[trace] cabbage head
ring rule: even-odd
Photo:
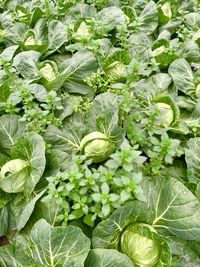
[[[88,40],[92,38],[92,34],[88,25],[83,21],[80,25],[75,35],[76,39],[83,40]]]
[[[94,131],[87,135],[82,139],[80,144],[81,152],[86,155],[92,158],[95,163],[101,162],[107,159],[114,151],[116,147],[116,145],[104,134],[100,132],[96,131]]]
[[[33,37],[35,36],[29,36],[26,40],[24,44],[27,46],[42,45],[42,42],[39,40],[37,40]]]
[[[124,231],[121,237],[121,248],[122,252],[131,258],[134,263],[138,266],[143,267],[152,267],[156,265],[158,263],[160,255],[159,244],[154,240],[149,237],[142,235],[142,232],[138,233],[137,228],[141,226],[141,228],[148,228],[148,230],[153,231],[155,230],[149,225],[141,224],[137,224],[135,225],[129,225]]]
[[[45,63],[40,70],[40,72],[43,78],[49,82],[51,82],[55,80],[57,76],[57,75],[53,67],[50,63]]]
[[[161,120],[160,126],[165,127],[169,127],[172,123],[174,120],[174,112],[171,106],[168,104],[160,102],[161,103],[156,103],[155,106],[159,111],[159,117]]]
[[[124,63],[117,61],[115,62],[110,65],[108,71],[107,69],[107,74],[110,80],[114,82],[124,82],[126,79],[128,73],[127,71],[127,67]]]

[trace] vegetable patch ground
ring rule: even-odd
[[[148,267],[200,267],[200,2],[196,0],[68,0],[0,0],[0,267]]]

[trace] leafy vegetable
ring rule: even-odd
[[[200,9],[198,0],[177,1],[169,0],[77,0],[63,1],[45,0],[41,1],[5,0],[0,2],[0,266],[27,266],[128,267],[138,266],[151,267],[177,267],[200,266],[200,85]]]

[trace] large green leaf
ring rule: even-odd
[[[87,17],[93,17],[95,15],[96,11],[95,7],[92,6],[87,4],[84,4],[80,2],[81,3],[78,3],[70,8],[69,7],[68,14],[71,16],[70,19],[72,18],[76,20],[79,19]]]
[[[82,95],[86,95],[87,94],[92,93],[92,88],[90,88],[84,80],[97,70],[98,64],[92,52],[85,50],[84,50],[74,54],[71,58],[62,63],[59,69],[61,73],[61,77],[58,77],[58,81],[60,79],[64,81],[63,86],[67,91],[68,92],[73,93],[77,93]]]
[[[165,89],[166,91],[172,82],[172,79],[170,75],[166,73],[158,73],[154,75],[152,75],[149,79],[151,83],[152,81],[153,85],[154,85],[160,89],[164,91]]]
[[[69,119],[64,123],[63,127],[59,129],[55,126],[51,125],[47,128],[45,135],[45,141],[53,145],[53,148],[58,149],[64,151],[72,151],[76,152],[79,151],[80,147],[80,142],[86,130],[84,117],[82,116],[76,116]]]
[[[157,28],[158,22],[157,8],[155,2],[153,1],[149,1],[149,2],[145,7],[141,13],[139,17],[139,20],[140,24],[139,29],[149,35]]]
[[[194,43],[196,42],[192,40],[188,40],[184,42],[183,55],[183,57],[189,61],[190,62],[199,62],[200,58],[200,49],[198,45],[198,44]]]
[[[4,115],[0,117],[0,147],[7,152],[9,152],[11,148],[15,143],[18,138],[24,133],[26,124],[24,121],[20,121],[20,119],[21,117],[17,115]]]
[[[46,189],[44,190],[35,196],[31,198],[29,197],[26,201],[23,196],[18,204],[18,206],[14,204],[18,201],[14,202],[13,203],[13,207],[12,205],[13,211],[13,213],[15,217],[16,225],[17,230],[21,230],[25,226],[29,219],[35,207],[36,203],[42,196],[46,190]]]
[[[7,266],[12,267],[28,265],[40,264],[44,265],[68,267],[84,267],[84,262],[86,258],[90,248],[90,242],[88,238],[84,236],[82,232],[79,228],[74,226],[62,227],[53,227],[49,224],[43,219],[42,219],[36,223],[31,232],[30,236],[24,235],[20,235],[16,237],[16,241],[10,246],[0,248],[0,266]]]
[[[194,83],[194,79],[192,71],[190,66],[188,62],[184,59],[176,59],[169,67],[168,73],[172,76],[172,78],[177,89],[184,93],[188,95],[194,95],[195,87]]]
[[[194,29],[194,30],[199,28],[200,24],[200,14],[196,12],[192,12],[190,13],[185,16],[186,24],[189,28]]]
[[[67,27],[60,21],[56,20],[52,20],[48,25],[48,50],[47,54],[53,53],[55,51],[61,47],[64,43],[68,41],[67,34]]]
[[[149,60],[151,53],[151,49],[152,41],[150,37],[145,33],[141,32],[137,32],[130,35],[129,40],[129,50],[131,54],[134,61],[139,62],[145,62]]]
[[[175,235],[179,236],[184,239],[189,240],[194,240],[199,239],[200,233],[200,204],[197,198],[193,195],[191,191],[185,187],[182,183],[177,180],[172,178],[168,179],[164,179],[162,176],[154,181],[145,183],[143,188],[145,193],[148,197],[147,207],[153,212],[153,219],[152,223],[153,227],[157,229],[157,231],[164,229]]]
[[[128,203],[114,212],[109,219],[103,221],[98,224],[93,233],[93,237],[92,241],[94,249],[95,248],[113,248],[117,249],[119,244],[119,239],[122,232],[125,227],[132,223],[134,223],[138,221],[141,222],[148,222],[150,219],[146,209],[146,203],[135,201]]]
[[[119,140],[123,139],[123,135],[124,131],[119,127],[118,126],[119,117],[118,115],[119,111],[120,97],[114,94],[110,93],[104,93],[95,97],[95,98],[92,103],[91,107],[86,115],[87,119],[86,123],[89,129],[94,130],[99,129],[97,130],[105,134],[109,137],[112,137],[113,141],[115,139],[119,139]],[[115,136],[119,137],[120,138],[115,138]]]
[[[23,267],[20,263],[15,257],[14,255],[15,253],[15,248],[13,244],[13,246],[9,245],[8,245],[4,247],[0,247],[0,266],[5,267],[9,266],[10,267],[17,267],[15,266]]]
[[[121,9],[117,7],[111,6],[113,7],[108,7],[104,8],[96,14],[96,24],[95,26],[97,33],[101,35],[102,33],[104,34],[109,32],[115,28],[117,28],[124,24],[125,22],[125,15]]]
[[[50,225],[55,226],[59,225],[59,223],[57,220],[57,216],[58,216],[64,212],[63,210],[64,210],[62,206],[58,204],[58,203],[55,198],[51,199],[48,199],[48,196],[47,199],[43,198],[40,199],[36,204],[33,212],[30,218],[30,219],[23,230],[23,232],[28,232],[34,225],[37,221],[41,219],[45,219]]]
[[[39,69],[37,68],[37,64],[39,59],[41,55],[39,52],[33,51],[23,51],[15,56],[13,61],[13,65],[17,70],[25,79],[36,80],[42,77],[41,76]]]
[[[12,59],[15,53],[18,48],[18,45],[13,45],[15,46],[11,46],[3,50],[3,51],[0,55],[0,64],[4,62],[10,62]]]
[[[25,39],[27,32],[29,29],[28,25],[27,25],[24,23],[17,23],[10,25],[5,25],[5,42],[10,45],[22,45]]]

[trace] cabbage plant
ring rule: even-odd
[[[99,163],[104,161],[108,159],[111,154],[117,149],[122,142],[124,138],[124,131],[118,124],[118,110],[120,98],[111,93],[105,93],[100,95],[95,98],[92,105],[88,110],[84,117],[83,115],[75,116],[71,116],[70,120],[65,120],[63,127],[60,128],[53,126],[48,127],[45,136],[45,140],[50,143],[53,147],[55,149],[59,148],[63,151],[70,153],[73,151],[76,153],[85,155],[86,157],[91,159],[95,163]]]
[[[184,247],[184,242],[180,239],[189,240],[198,240],[199,230],[199,213],[200,209],[197,198],[180,182],[176,179],[170,178],[159,177],[159,179],[150,179],[146,178],[143,182],[143,186],[144,192],[147,197],[146,202],[133,201],[126,204],[122,207],[118,209],[106,220],[98,224],[93,233],[93,248],[102,248],[117,249],[127,255],[133,262],[137,266],[153,267],[166,266],[171,266],[172,256],[177,255],[178,251],[170,249],[177,245]]]
[[[37,183],[43,174],[46,162],[44,153],[45,153],[44,141],[40,135],[28,133],[28,134],[18,138],[16,143],[12,146],[12,150],[11,154],[14,159],[10,159],[1,167],[0,176],[0,189],[6,192],[11,193],[23,192],[26,195],[32,193]],[[29,147],[28,152],[26,147]]]

